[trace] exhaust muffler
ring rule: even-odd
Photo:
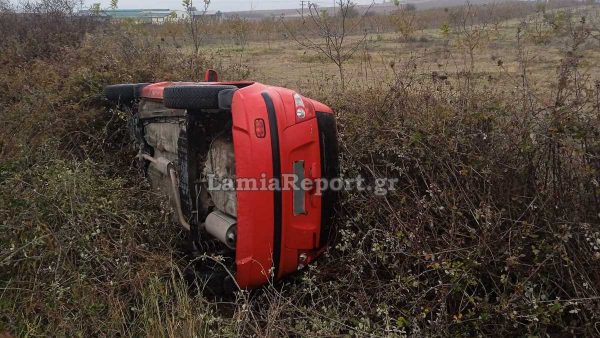
[[[205,230],[224,244],[231,249],[235,249],[236,243],[237,230],[236,228],[237,224],[237,220],[226,214],[222,212],[217,210],[210,213],[207,217],[205,221]]]

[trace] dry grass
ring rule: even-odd
[[[0,260],[0,331],[19,336],[261,336],[348,336],[599,335],[600,317],[600,202],[600,91],[598,7],[579,8],[559,30],[546,26],[547,40],[540,42],[530,30],[535,19],[505,21],[476,51],[472,69],[460,34],[427,27],[415,35],[416,42],[400,42],[395,33],[371,34],[364,50],[349,61],[349,87],[342,93],[337,87],[336,68],[287,40],[263,42],[252,39],[242,48],[227,39],[212,39],[199,56],[190,57],[188,49],[155,39],[150,26],[85,25],[84,34],[66,18],[40,21],[39,31],[66,25],[74,36],[24,34],[33,23],[26,17],[0,16],[2,34],[0,62]],[[134,157],[126,130],[127,112],[109,110],[100,95],[103,84],[198,78],[202,67],[216,67],[228,80],[246,77],[295,88],[334,107],[338,117],[344,176],[360,175],[369,180],[390,176],[400,178],[400,189],[384,197],[367,192],[346,192],[337,223],[340,231],[334,247],[319,263],[292,279],[251,292],[241,292],[228,299],[209,299],[189,291],[181,275],[188,262],[179,255],[177,228],[169,221],[171,212],[154,197],[130,159]],[[578,17],[584,15],[589,19],[582,25]],[[522,44],[516,45],[519,26]]]

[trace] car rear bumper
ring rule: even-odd
[[[244,288],[262,285],[272,278],[276,279],[292,273],[316,258],[328,244],[336,196],[335,192],[316,189],[299,190],[288,183],[296,177],[305,178],[316,181],[322,178],[330,179],[338,176],[337,141],[334,118],[330,109],[318,102],[310,101],[311,106],[320,110],[300,122],[294,119],[293,92],[285,89],[255,84],[236,91],[232,104],[234,150],[236,159],[236,175],[238,179],[274,180],[280,184],[265,190],[254,190],[238,189],[238,240],[236,248],[236,279],[239,285]],[[255,120],[264,119],[266,130],[264,137],[258,137],[255,129]]]

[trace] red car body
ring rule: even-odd
[[[336,178],[338,169],[338,154],[334,115],[330,107],[311,99],[301,97],[304,114],[298,114],[297,94],[289,89],[269,86],[254,82],[205,82],[200,85],[232,85],[238,87],[231,98],[232,129],[235,163],[236,179],[249,178],[258,180],[275,178],[281,182],[295,174],[313,180]],[[311,262],[321,254],[329,243],[333,210],[336,198],[335,191],[324,191],[315,187],[300,191],[294,189],[250,190],[237,189],[237,239],[235,247],[235,280],[240,288],[253,288],[267,283],[271,278],[277,280],[298,270]],[[140,93],[141,98],[154,101],[162,101],[165,87],[187,83],[162,82],[145,86]]]

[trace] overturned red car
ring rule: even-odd
[[[208,288],[221,292],[253,288],[289,275],[309,264],[325,251],[331,237],[333,214],[337,197],[335,191],[321,189],[315,182],[338,177],[338,147],[334,115],[330,107],[288,89],[269,86],[255,82],[217,82],[215,73],[208,71],[205,83],[165,82],[150,84],[122,84],[105,87],[106,98],[113,103],[130,107],[132,112],[130,127],[139,150],[139,158],[152,185],[167,195],[172,202],[179,223],[188,231],[190,248],[197,255],[225,257],[224,264],[204,264],[196,269]]]

